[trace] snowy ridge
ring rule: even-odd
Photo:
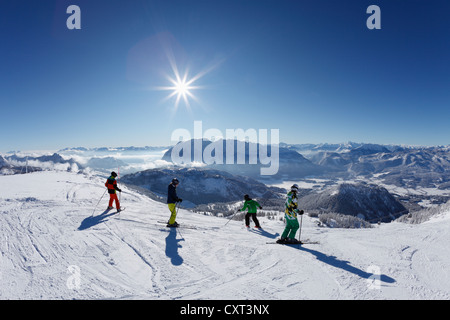
[[[177,222],[200,226],[197,230],[187,229],[169,229],[156,221],[168,219],[167,206],[131,191],[123,186],[122,204],[128,208],[120,214],[102,213],[107,204],[106,194],[93,214],[93,210],[104,191],[104,178],[67,172],[46,171],[22,175],[0,176],[0,299],[279,299],[370,299],[450,299],[450,277],[447,269],[450,264],[449,233],[450,222],[449,213],[419,225],[397,223],[383,224],[371,229],[350,230],[318,228],[315,220],[305,215],[303,219],[302,237],[320,241],[318,245],[306,245],[300,248],[265,244],[278,237],[285,225],[281,221],[260,219],[263,230],[246,230],[242,222],[232,221],[223,227],[228,219],[199,215],[185,210],[179,210]]]

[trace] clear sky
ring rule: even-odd
[[[203,121],[203,128],[231,129],[280,129],[280,141],[291,143],[358,142],[427,145],[450,144],[450,2],[445,0],[369,0],[202,0],[166,0],[24,1],[0,0],[0,7],[0,151],[54,149],[69,147],[170,145],[174,129],[184,128],[192,132],[195,119]],[[175,65],[182,78],[187,71],[187,81],[193,78],[187,104],[172,91],[162,89],[175,86],[168,78],[174,78]],[[377,4],[381,10],[381,30],[369,30],[366,25],[368,5]],[[81,8],[81,30],[68,30],[66,20],[72,15],[65,12],[72,3]]]

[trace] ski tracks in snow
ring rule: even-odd
[[[169,214],[168,206],[122,188],[122,204],[128,208],[119,214],[102,214],[108,200],[106,196],[92,215],[93,210],[104,191],[102,179],[64,172],[40,172],[21,176],[5,177],[0,185],[0,298],[11,299],[262,299],[450,299],[448,267],[449,257],[447,224],[431,223],[413,227],[396,223],[365,230],[319,229],[308,216],[303,219],[302,237],[318,240],[320,244],[292,247],[266,244],[268,238],[272,240],[284,230],[283,222],[261,218],[263,230],[246,231],[242,222],[231,221],[225,228],[226,219],[203,216],[180,209],[177,219],[180,223],[202,226],[197,229],[170,229],[155,222],[168,220]],[[68,284],[74,266],[80,270],[78,287],[72,288]],[[32,181],[41,183],[37,191],[30,187]],[[379,270],[378,288],[372,288]]]
[[[155,226],[155,221],[167,219],[169,215],[167,206],[153,201],[144,196],[130,193],[124,186],[121,200],[127,207],[126,211],[97,220],[84,229],[80,228],[82,221],[90,216],[103,191],[100,179],[86,179],[79,175],[65,173],[45,175],[48,189],[55,193],[53,197],[43,193],[27,198],[4,200],[2,208],[6,214],[2,216],[2,260],[3,280],[16,278],[17,282],[7,281],[11,289],[4,294],[10,298],[56,298],[73,299],[109,298],[214,299],[286,299],[293,295],[298,298],[341,297],[340,289],[331,275],[323,274],[309,254],[292,248],[265,245],[266,237],[275,235],[284,228],[280,223],[258,232],[244,232],[241,223],[231,222],[224,228],[219,229],[227,220],[201,216],[181,209],[178,216],[180,222],[203,227],[196,230],[189,229],[169,230],[164,227]],[[68,267],[76,265],[81,273],[80,287],[75,290],[67,288]],[[94,215],[100,215],[108,200],[105,196]],[[59,177],[66,175],[67,179]]]

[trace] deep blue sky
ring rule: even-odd
[[[0,1],[0,102],[1,108],[0,151],[19,150],[55,149],[71,146],[118,146],[169,145],[172,131],[182,127],[192,132],[194,120],[202,120],[204,129],[216,128],[225,133],[225,129],[280,129],[280,141],[291,143],[345,142],[350,141],[393,144],[433,145],[450,143],[450,2],[430,0],[403,1],[265,0],[146,1],[142,0],[48,1]],[[157,91],[156,87],[171,85],[165,75],[174,76],[166,55],[172,53],[181,74],[188,68],[190,77],[205,70],[210,70],[194,84],[203,88],[191,91],[199,101],[190,100],[190,109],[181,101],[175,112],[175,98],[165,99],[170,91]],[[377,4],[381,10],[381,30],[370,30],[366,28],[367,6]],[[81,8],[81,30],[67,30],[67,6],[75,4]]]

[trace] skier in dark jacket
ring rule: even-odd
[[[252,200],[247,194],[243,196],[245,201],[242,209],[239,209],[239,211],[245,211],[248,207],[248,211],[245,217],[245,223],[247,228],[249,228],[250,222],[250,215],[255,224],[255,228],[261,228],[261,227],[258,220],[256,216],[257,211],[257,207],[259,207],[259,209],[263,209],[262,208],[259,203],[254,200]]]
[[[177,212],[176,209],[176,203],[181,202],[182,202],[182,199],[177,197],[176,187],[177,187],[179,183],[178,179],[174,178],[168,187],[168,195],[167,202],[171,215],[167,225],[169,227],[177,227],[180,225],[175,221],[176,219]]]
[[[117,197],[116,191],[122,192],[120,191],[122,191],[117,185],[117,181],[114,179],[118,176],[117,175],[114,171],[112,173],[111,171],[111,176],[106,181],[105,185],[107,188],[110,195],[110,197],[109,204],[107,209],[109,210],[113,209],[112,205],[114,200],[115,201],[116,207],[118,212],[122,211],[120,205],[119,201]]]

